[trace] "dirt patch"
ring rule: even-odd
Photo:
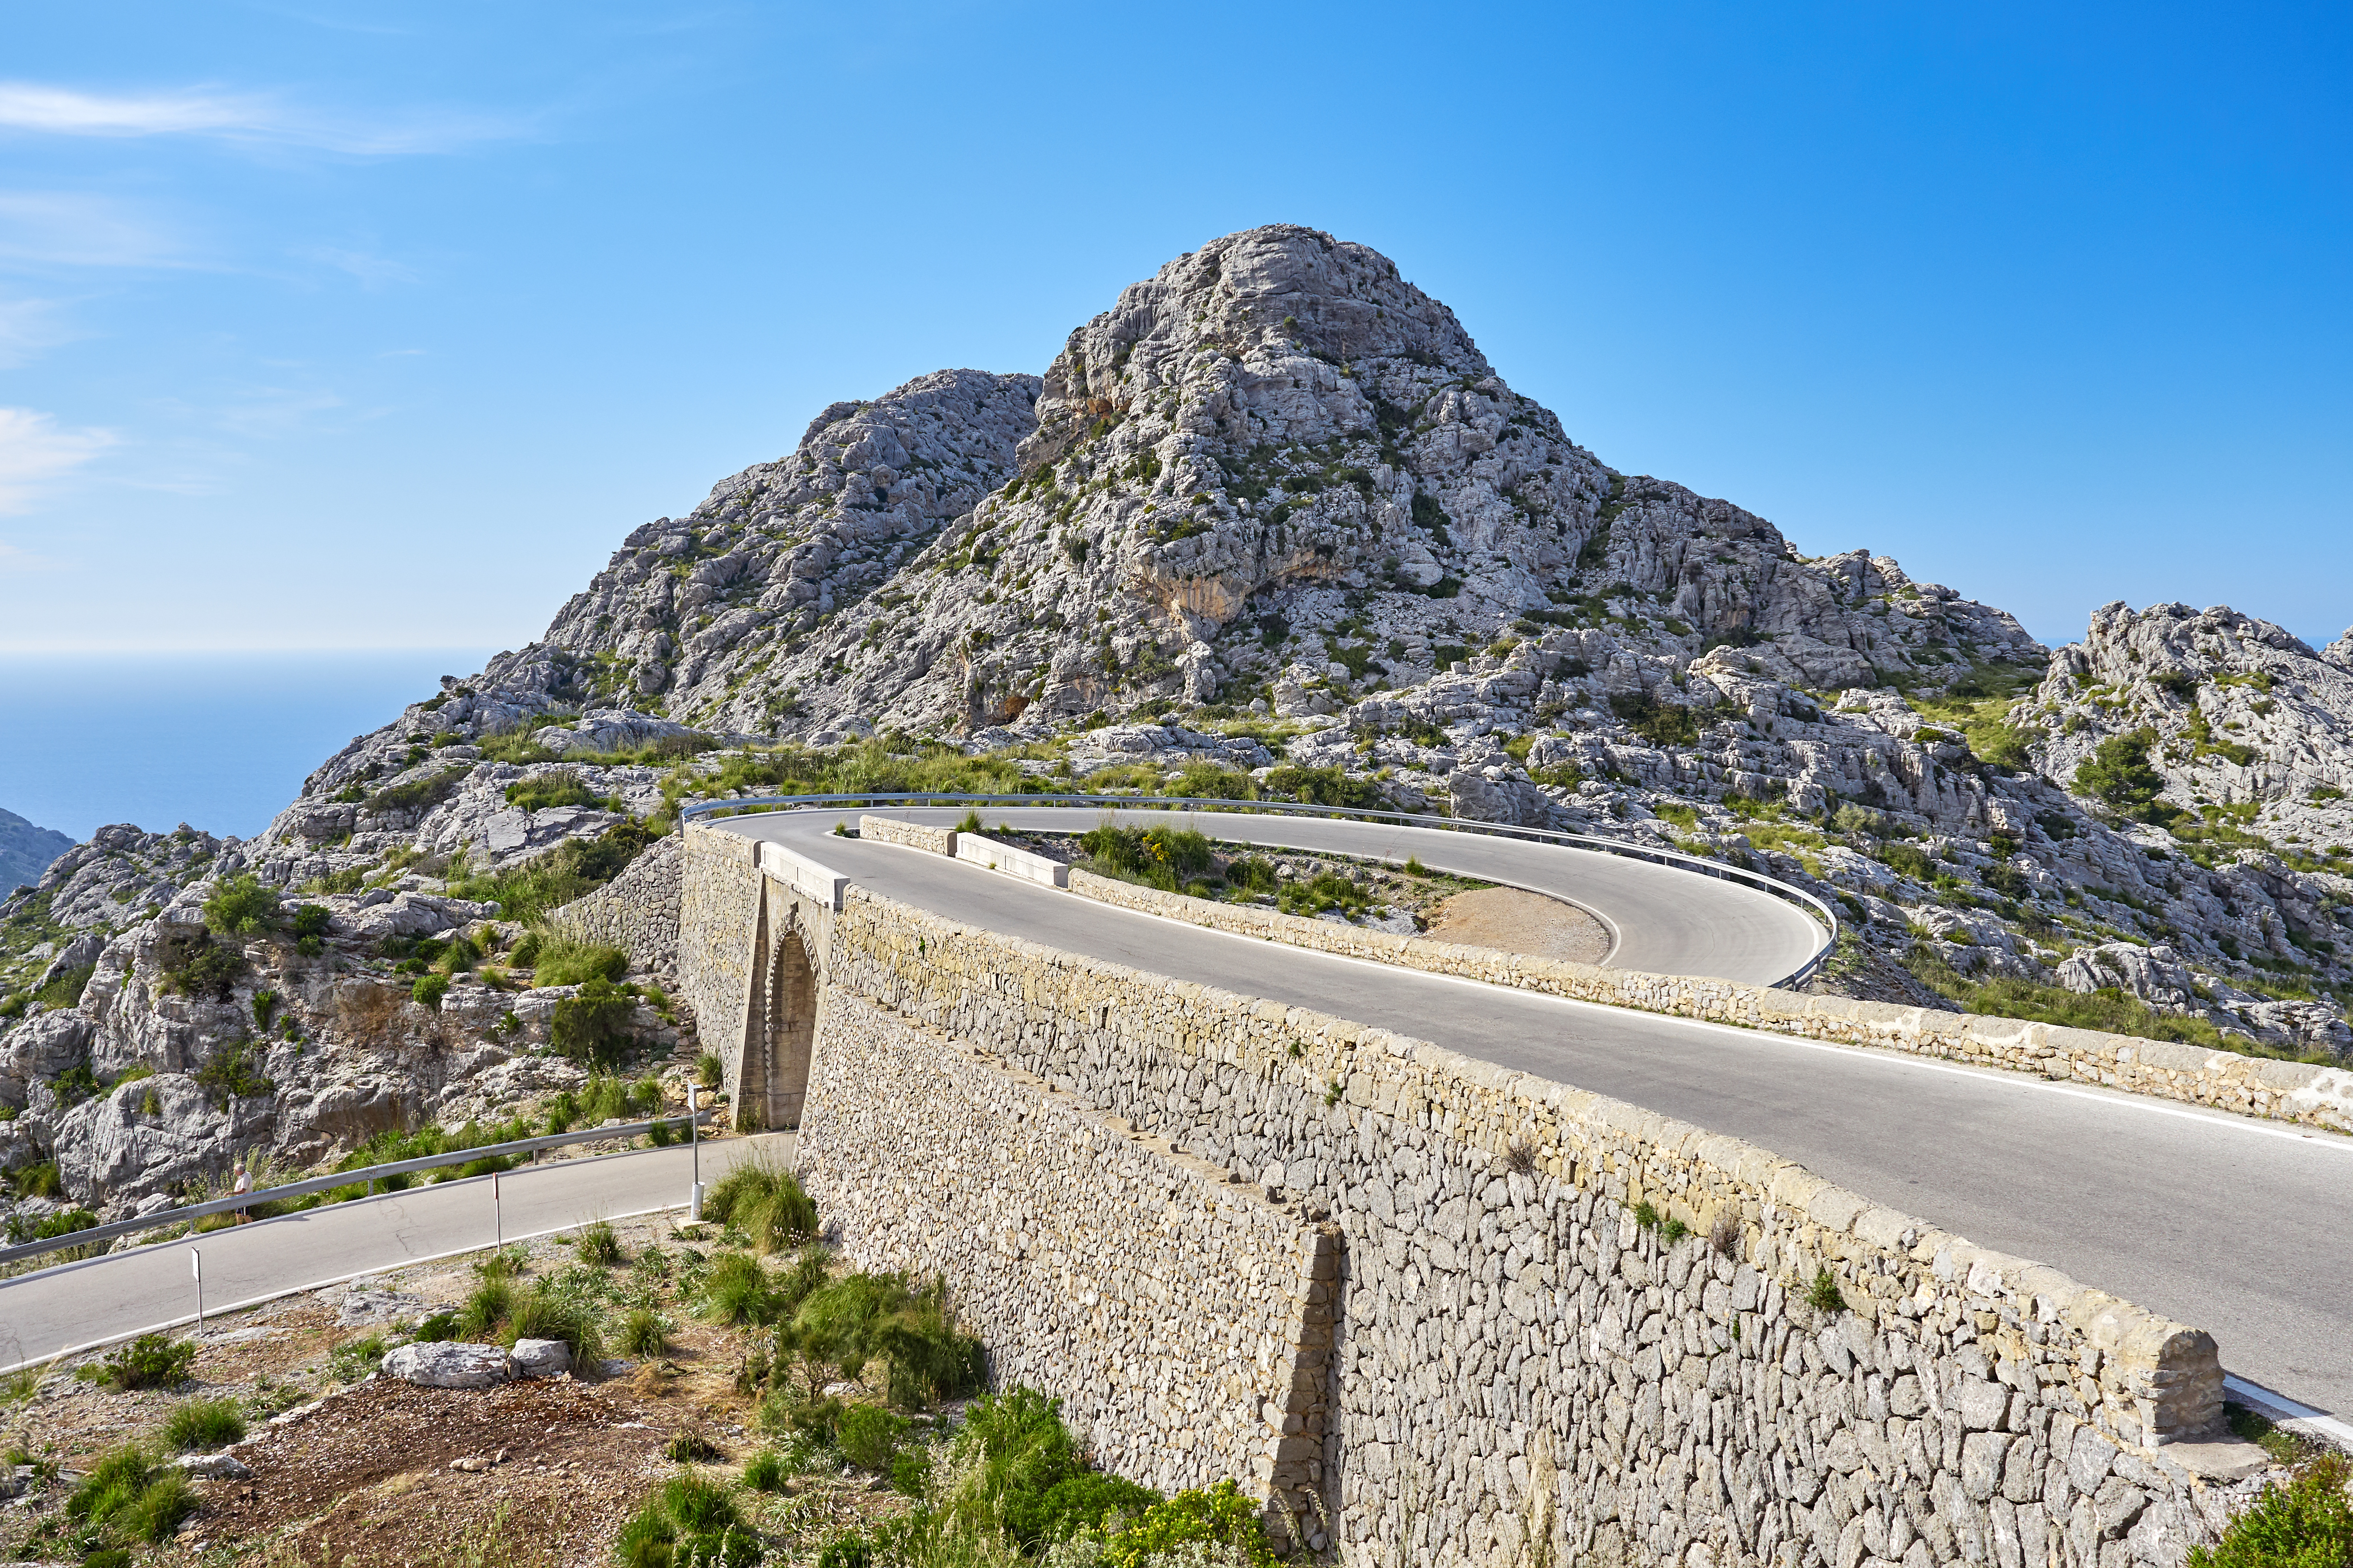
[[[1598,964],[1605,959],[1612,943],[1606,925],[1586,910],[1556,899],[1514,888],[1489,887],[1456,893],[1429,910],[1427,936],[1438,941],[1492,949],[1556,961]]]
[[[659,1454],[670,1431],[648,1423],[626,1389],[594,1389],[575,1382],[518,1383],[484,1393],[433,1390],[380,1379],[354,1389],[306,1417],[232,1450],[254,1471],[251,1480],[211,1483],[189,1545],[270,1541],[286,1561],[408,1564],[446,1563],[454,1549],[491,1532],[531,1544],[546,1563],[599,1562],[651,1481],[670,1468]]]

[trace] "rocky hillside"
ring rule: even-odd
[[[1837,900],[1848,926],[1823,986],[1933,1006],[1961,1006],[2294,1056],[2347,1051],[2353,838],[2353,661],[2228,611],[2103,609],[2083,645],[2047,651],[2010,617],[1861,550],[1811,557],[1754,513],[1604,463],[1498,376],[1455,318],[1375,252],[1300,227],[1230,235],[1172,262],[1072,334],[1042,377],[947,370],[818,415],[790,455],[723,479],[692,512],[640,527],[537,642],[439,691],[327,761],[254,842],[108,830],[0,910],[0,1101],[24,1106],[5,1163],[57,1160],[69,1194],[121,1204],[218,1173],[232,1149],[265,1145],[297,1162],[417,1120],[523,1111],[580,1070],[546,1052],[554,1008],[576,992],[514,959],[565,902],[623,875],[659,896],[659,837],[682,798],[808,788],[1085,788],[1297,796],[1607,833],[1753,864]],[[679,1045],[653,952],[636,955],[633,1047],[659,1055]],[[246,927],[218,913],[225,887],[266,902]]]
[[[64,834],[39,826],[14,813],[0,808],[0,899],[19,888],[36,884],[50,864],[72,847],[73,841]]]

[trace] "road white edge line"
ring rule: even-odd
[[[2322,1410],[2303,1404],[2228,1372],[2223,1374],[2226,1393],[2282,1426],[2327,1438],[2340,1447],[2353,1451],[2353,1426]]]
[[[308,1293],[371,1274],[427,1264],[475,1252],[496,1250],[499,1243],[489,1247],[474,1245],[381,1264],[297,1286],[289,1287],[218,1307],[207,1307],[206,1319],[237,1313],[286,1297]],[[127,1342],[142,1334],[169,1331],[195,1321],[195,1315],[192,1313],[80,1344],[69,1346],[45,1356],[28,1358],[0,1369],[0,1374],[45,1364],[70,1356]],[[580,1228],[580,1221],[505,1238],[507,1244],[526,1242]],[[607,1220],[633,1218],[688,1207],[683,1202],[600,1216]],[[107,1260],[102,1257],[80,1261],[96,1263]]]

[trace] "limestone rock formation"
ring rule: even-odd
[[[14,813],[0,808],[0,898],[5,898],[19,888],[37,883],[50,863],[72,847],[72,840],[65,835],[38,826]]]
[[[1455,316],[1366,247],[1276,225],[1223,237],[1171,262],[1071,334],[1042,376],[945,370],[819,414],[790,453],[722,480],[692,511],[640,526],[536,642],[459,679],[327,759],[254,841],[108,827],[0,908],[0,1165],[56,1160],[69,1194],[124,1207],[217,1179],[240,1150],[315,1160],[392,1127],[500,1113],[580,1078],[543,1048],[566,989],[453,983],[435,1007],[386,972],[406,943],[512,942],[522,931],[480,879],[565,866],[580,886],[611,882],[684,798],[733,787],[762,747],[839,747],[880,763],[944,747],[1005,753],[998,777],[1289,795],[1599,833],[1740,862],[1808,886],[1840,907],[1845,931],[1822,987],[1921,1005],[1978,1006],[2341,1059],[2353,971],[2353,632],[2321,652],[2231,609],[2105,607],[2082,645],[2047,651],[2010,616],[1862,550],[1810,557],[1764,518],[1662,479],[1614,470],[1497,375]],[[227,938],[206,930],[205,897],[237,874],[324,914],[309,951],[286,930]],[[641,901],[676,885],[658,864],[612,894]],[[650,1043],[682,1037],[645,1008],[630,1026]],[[190,953],[209,942],[218,973],[190,985]],[[630,955],[654,978],[659,943]]]

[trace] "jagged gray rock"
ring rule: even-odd
[[[0,1101],[25,1106],[0,1159],[55,1152],[73,1192],[125,1204],[217,1175],[257,1143],[295,1163],[420,1119],[491,1115],[578,1081],[578,1069],[537,1053],[565,992],[453,984],[438,1010],[413,1001],[377,949],[419,939],[511,940],[505,910],[452,896],[450,875],[512,868],[574,845],[605,845],[607,877],[646,839],[640,826],[754,743],[1028,746],[1010,766],[1033,779],[1113,780],[1334,791],[1405,809],[1612,835],[1756,866],[1841,902],[1851,942],[1819,984],[1913,1005],[1952,1005],[1983,980],[2105,991],[2284,1050],[2345,1053],[2353,921],[2353,632],[2321,652],[2232,610],[2103,608],[2083,645],[2046,651],[2009,616],[1862,550],[1808,558],[1765,519],[1662,479],[1613,471],[1497,376],[1459,321],[1375,252],[1303,227],[1273,226],[1223,237],[1170,263],[1071,334],[1042,377],[944,371],[818,415],[791,454],[723,479],[692,512],[640,527],[547,631],[344,746],[255,841],[105,828],[0,910]],[[246,872],[331,916],[324,951],[305,956],[280,935],[235,941],[233,981],[193,994],[171,978],[205,933],[201,901],[219,877]],[[2149,801],[2070,789],[2103,745],[2148,731]],[[261,993],[274,993],[300,1042],[254,1026]],[[237,1051],[269,1095],[225,1093]],[[641,1011],[647,1039],[679,1039]]]
[[[15,813],[0,808],[0,899],[5,899],[18,888],[36,885],[50,864],[71,848],[74,842],[65,834],[39,826]]]

